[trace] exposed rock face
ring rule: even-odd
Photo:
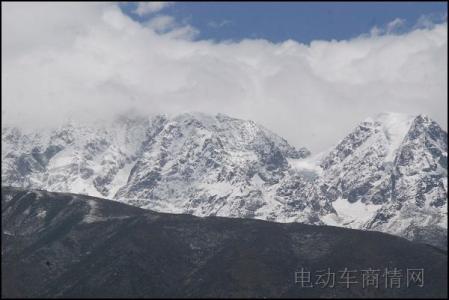
[[[319,209],[327,210],[324,204],[290,197],[291,191],[280,190],[277,186],[292,171],[287,159],[300,159],[310,154],[306,148],[297,150],[280,137],[253,122],[231,118],[224,115],[212,116],[196,113],[179,115],[173,118],[162,116],[147,119],[121,119],[110,127],[87,127],[71,125],[60,129],[39,134],[24,134],[15,129],[7,128],[3,130],[3,139],[8,145],[2,154],[4,159],[3,166],[2,183],[6,185],[39,188],[51,191],[70,192],[120,199],[137,206],[164,212],[189,213],[201,216],[214,215],[237,217],[254,217],[281,220],[286,219],[285,214],[291,215],[287,218],[305,221],[318,218],[309,216],[315,215]],[[45,156],[47,149],[55,147],[60,151],[43,163],[34,156]],[[298,214],[298,209],[307,211],[303,214]]]
[[[327,223],[331,225],[334,220],[338,223],[344,221],[348,227],[375,230],[392,233],[414,240],[426,240],[426,235],[421,232],[434,232],[428,236],[427,241],[442,248],[447,248],[447,133],[442,130],[440,126],[425,116],[410,117],[403,114],[380,114],[376,119],[370,119],[362,123],[322,160],[323,175],[320,179],[320,184],[327,198],[333,200],[333,206],[337,212],[334,219],[329,218]]]
[[[117,202],[80,195],[2,187],[2,297],[76,297],[123,297],[127,298],[176,297],[251,297],[308,298],[312,297],[335,298],[411,298],[447,298],[447,254],[430,246],[412,242],[387,234],[326,226],[317,226],[295,223],[283,224],[257,220],[213,217],[201,218],[189,215],[178,215],[158,213]],[[400,288],[385,287],[385,279],[379,275],[378,288],[372,286],[363,288],[363,278],[359,271],[371,268],[383,273],[386,267],[391,271],[395,268],[401,272]],[[317,286],[315,282],[316,271],[328,269],[337,273],[334,288]],[[413,282],[407,288],[406,269],[424,269],[423,288]],[[294,277],[301,268],[308,270],[315,288],[303,288]],[[341,278],[341,273],[345,268],[354,272],[349,289]]]
[[[162,212],[187,213],[199,216],[221,216],[253,218],[283,222],[301,222],[309,224],[325,224],[393,233],[413,240],[421,240],[446,249],[447,239],[447,134],[435,122],[424,116],[411,116],[389,113],[364,121],[335,147],[316,160],[305,148],[297,150],[280,137],[251,121],[240,120],[223,115],[212,116],[196,113],[172,117],[160,116],[149,118],[120,118],[114,124],[89,127],[71,124],[58,129],[37,133],[25,133],[15,128],[2,128],[2,184],[111,198],[140,207]]]

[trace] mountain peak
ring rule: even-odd
[[[447,194],[447,133],[425,115],[414,116],[395,113],[382,113],[360,124],[335,147],[316,162],[305,148],[295,149],[286,140],[253,121],[238,119],[221,114],[213,115],[194,112],[171,116],[158,115],[141,117],[128,116],[112,124],[101,123],[99,128],[85,125],[55,130],[43,135],[38,130],[31,135],[17,133],[12,129],[2,128],[2,179],[4,185],[39,188],[51,191],[71,192],[120,199],[134,205],[163,212],[187,213],[202,216],[214,215],[232,217],[245,217],[281,221],[295,221],[316,224],[325,223],[356,228],[375,229],[408,236],[413,224],[399,228],[394,223],[401,219],[401,209],[394,206],[397,202],[407,209],[407,218],[419,220],[419,225],[441,227],[443,215],[441,211]],[[421,219],[429,213],[415,208],[431,206],[435,216],[427,223]]]
[[[409,114],[393,112],[383,112],[375,115],[371,117],[366,118],[363,122],[364,123],[379,123],[386,127],[398,125],[396,124],[406,124],[411,125],[411,121],[417,117],[417,115],[413,115]]]

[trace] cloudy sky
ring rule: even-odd
[[[108,3],[2,3],[2,125],[10,124],[28,127],[55,126],[70,118],[85,122],[95,119],[109,119],[117,114],[132,111],[148,114],[162,113],[173,114],[189,111],[218,112],[256,121],[284,137],[295,146],[305,146],[316,152],[333,145],[357,124],[368,116],[387,111],[430,115],[447,130],[447,5],[443,3],[372,3],[368,4],[292,3],[224,3]]]

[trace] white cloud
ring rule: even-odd
[[[447,10],[446,12],[440,13],[433,13],[427,14],[420,16],[420,17],[414,27],[415,29],[418,28],[432,29],[437,23],[447,22]]]
[[[220,21],[210,21],[207,25],[212,28],[221,28],[225,26],[232,24],[232,21],[228,20],[222,20]]]
[[[150,19],[147,23],[147,26],[152,29],[159,33],[162,32],[166,32],[176,27],[176,22],[174,18],[174,17],[166,15],[161,15]]]
[[[173,4],[173,2],[163,2],[153,1],[150,1],[146,2],[137,2],[137,6],[134,12],[135,13],[140,16],[143,16],[152,14],[160,11],[169,6]]]
[[[397,18],[387,24],[387,33],[392,33],[401,28],[405,25],[405,20],[400,18]]]
[[[381,35],[384,31],[377,26],[375,26],[371,28],[370,32],[370,36],[374,37],[375,36]]]
[[[365,37],[369,36],[374,37],[387,34],[399,34],[401,30],[405,29],[406,21],[405,19],[397,18],[394,19],[383,26],[379,26],[375,25],[375,26],[371,28],[369,35],[365,34],[361,37]]]
[[[419,29],[405,34],[366,36],[340,41],[315,41],[308,45],[290,41],[277,44],[262,40],[245,40],[238,42],[189,41],[188,25],[171,26],[177,22],[167,19],[158,23],[139,24],[125,15],[113,4],[89,5],[85,4],[17,3],[2,3],[2,110],[3,122],[32,126],[56,124],[70,117],[79,119],[106,118],[125,111],[134,110],[144,113],[177,113],[187,111],[219,112],[256,121],[275,131],[297,146],[306,146],[316,151],[334,144],[362,119],[382,111],[396,111],[408,113],[426,113],[445,126],[447,117],[447,23]]]
[[[174,38],[178,38],[191,40],[195,38],[199,33],[197,29],[192,26],[188,24],[183,25],[178,23],[172,16],[164,15],[158,15],[148,20],[144,25],[159,34],[164,34],[169,37]]]

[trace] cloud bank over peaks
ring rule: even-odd
[[[144,1],[140,2],[137,2],[137,6],[135,10],[134,9],[134,13],[140,16],[143,16],[152,14],[160,11],[167,7],[172,5],[174,3],[172,2],[168,2],[148,1],[146,2]]]
[[[446,128],[447,110],[447,22],[399,34],[368,35],[341,41],[313,41],[309,45],[290,40],[278,44],[259,39],[248,39],[237,42],[216,42],[205,40],[193,40],[196,28],[178,22],[170,16],[157,14],[145,23],[136,22],[122,12],[116,4],[104,3],[2,3],[2,123],[23,126],[55,126],[70,118],[85,121],[96,119],[110,119],[127,111],[137,111],[144,114],[168,113],[175,114],[190,111],[228,114],[240,118],[251,119],[278,133],[295,145],[308,147],[313,151],[324,149],[334,144],[363,119],[384,111],[394,111],[412,114],[424,113],[433,118]],[[397,20],[392,28],[401,25]]]

